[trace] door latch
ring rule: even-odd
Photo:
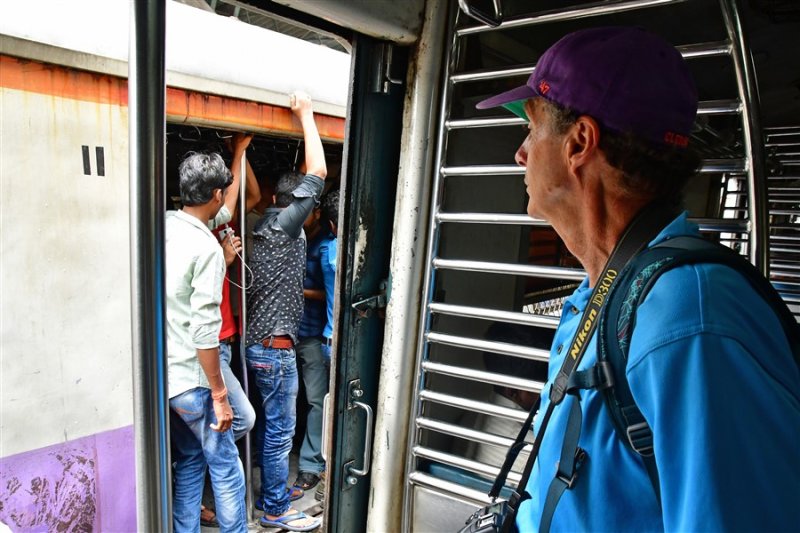
[[[352,304],[352,308],[358,313],[359,318],[366,318],[370,317],[375,309],[382,309],[386,308],[387,302],[387,290],[388,284],[387,280],[382,280],[379,285],[379,293],[359,301]]]

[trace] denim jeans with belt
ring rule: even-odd
[[[247,532],[244,472],[234,440],[233,431],[218,432],[208,427],[217,421],[209,388],[198,387],[182,393],[170,399],[170,433],[175,456],[175,484],[173,494],[173,526],[176,533],[200,531],[200,513],[206,468],[208,464],[214,492],[217,518],[222,532]]]
[[[301,446],[298,472],[308,472],[318,475],[325,470],[325,463],[321,453],[323,406],[323,399],[328,390],[329,373],[327,364],[322,352],[322,344],[319,337],[302,337],[297,346],[297,354],[302,364],[302,376],[305,387],[307,401],[310,407],[307,417],[306,432]]]
[[[256,419],[255,411],[240,383],[232,371],[230,366],[232,354],[229,342],[221,342],[219,346],[220,362],[220,367],[226,386],[228,393],[228,399],[234,415],[234,418],[231,429],[233,429],[234,439],[237,440],[249,432],[254,426]]]
[[[262,400],[265,427],[261,463],[261,499],[265,513],[272,515],[280,515],[287,511],[290,505],[289,493],[287,489],[289,472],[289,455],[295,430],[296,418],[296,400],[298,392],[298,377],[294,349],[280,349],[264,347],[260,344],[254,344],[247,347],[246,353],[248,366],[252,369]]]

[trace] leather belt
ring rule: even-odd
[[[286,349],[290,349],[294,347],[294,343],[291,337],[286,335],[279,336],[275,336],[267,337],[261,340],[261,345],[267,348]]]
[[[219,340],[221,341],[218,342],[222,343],[235,344],[237,341],[237,334],[233,334],[225,338]]]

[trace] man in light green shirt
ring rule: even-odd
[[[219,362],[219,335],[222,322],[220,310],[225,264],[222,248],[208,228],[208,221],[231,214],[222,212],[226,191],[234,180],[219,154],[194,154],[189,155],[179,167],[182,210],[168,213],[166,219],[166,282],[168,381],[170,400],[170,431],[174,450],[175,474],[173,510],[174,532],[199,531],[201,503],[206,466],[210,468],[218,521],[222,531],[246,532],[245,487],[243,470],[231,429],[233,416]]]

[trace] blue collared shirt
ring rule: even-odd
[[[776,316],[739,273],[723,265],[700,264],[678,267],[663,274],[639,307],[631,343],[627,374],[633,396],[653,431],[663,510],[659,506],[641,459],[626,448],[614,430],[602,392],[581,390],[582,428],[579,444],[589,455],[579,472],[576,484],[563,495],[554,515],[551,531],[795,531],[800,529],[800,452],[800,374]],[[556,470],[572,397],[568,397],[554,412],[527,489],[532,498],[521,505],[516,524],[521,532],[537,531],[545,497]],[[551,352],[548,384],[544,390],[540,414],[547,408],[550,385],[561,366],[591,292],[586,279],[565,304]],[[697,234],[697,227],[683,214],[668,225],[650,245],[672,236]],[[597,361],[595,334],[578,369],[587,369]]]

